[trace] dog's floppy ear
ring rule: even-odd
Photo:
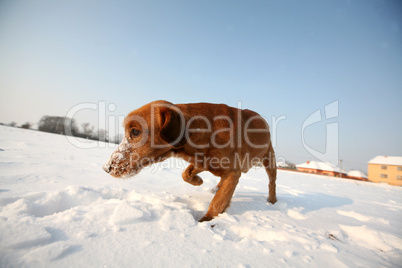
[[[164,141],[172,145],[173,147],[178,148],[183,147],[186,141],[185,136],[185,120],[183,115],[178,108],[177,108],[173,107],[160,107],[160,119],[161,125],[160,138]]]

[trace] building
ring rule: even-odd
[[[385,182],[389,184],[394,185],[402,186],[402,157],[388,156],[378,156],[368,161],[368,180],[374,182]]]
[[[278,169],[292,170],[296,170],[296,168],[295,164],[282,160],[284,159],[279,159],[279,160],[276,164]]]
[[[345,171],[342,170],[342,173],[338,167],[334,167],[331,165],[327,163],[315,161],[308,161],[305,163],[301,163],[303,164],[296,165],[297,170],[302,172],[311,173],[330,176],[336,177],[340,177],[340,176],[344,177],[346,176]]]
[[[358,170],[352,170],[347,173],[347,178],[352,179],[366,181],[368,180],[367,175],[362,172]]]

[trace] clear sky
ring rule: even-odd
[[[241,101],[241,107],[255,110],[272,122],[272,118],[287,117],[275,125],[277,156],[298,164],[314,158],[302,143],[302,125],[312,114],[321,108],[323,120],[305,128],[304,142],[311,148],[325,154],[327,132],[326,123],[337,124],[339,134],[336,140],[339,157],[347,169],[355,168],[366,171],[368,160],[378,155],[402,155],[402,1],[380,0],[323,1],[319,0],[215,1],[62,1],[11,1],[0,1],[0,122],[37,123],[43,115],[65,116],[71,108],[83,102],[115,104],[116,110],[107,112],[108,117],[122,115],[153,100],[164,99],[174,103],[203,102],[224,103],[236,107]],[[74,115],[79,124],[86,122],[98,126],[98,111],[88,109]],[[337,117],[325,121],[324,107],[338,100]]]

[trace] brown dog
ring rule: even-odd
[[[125,135],[123,141],[111,156],[109,160],[103,167],[105,171],[115,177],[125,177],[135,175],[144,167],[164,160],[173,156],[184,159],[190,164],[182,174],[184,181],[197,186],[201,185],[203,181],[197,174],[203,171],[208,171],[217,176],[221,177],[217,191],[206,214],[200,221],[208,221],[224,211],[228,207],[242,172],[246,172],[253,166],[261,164],[265,167],[269,177],[269,195],[268,200],[271,204],[276,202],[276,160],[270,137],[269,127],[266,121],[259,115],[252,111],[233,108],[223,104],[198,103],[192,104],[174,104],[164,101],[155,101],[131,112],[124,120]]]

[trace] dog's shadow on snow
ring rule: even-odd
[[[349,198],[345,197],[316,192],[308,193],[279,193],[277,196],[278,201],[274,204],[269,203],[267,200],[267,193],[259,192],[236,192],[232,199],[229,208],[225,211],[229,214],[234,215],[241,215],[250,211],[281,211],[286,213],[290,210],[294,210],[300,214],[304,214],[324,209],[339,208],[343,206],[353,204],[353,200]],[[207,211],[213,196],[212,192],[207,195],[198,195],[197,197],[177,198],[177,201],[187,204],[188,208],[196,220],[201,219]]]
[[[273,204],[268,203],[266,194],[239,193],[234,196],[232,200],[231,205],[227,211],[228,213],[235,214],[242,214],[248,211],[287,211],[293,208],[303,214],[324,209],[341,207],[347,205],[353,204],[353,200],[349,198],[321,193],[303,193],[295,195],[286,193],[277,196],[278,200],[277,203]]]

